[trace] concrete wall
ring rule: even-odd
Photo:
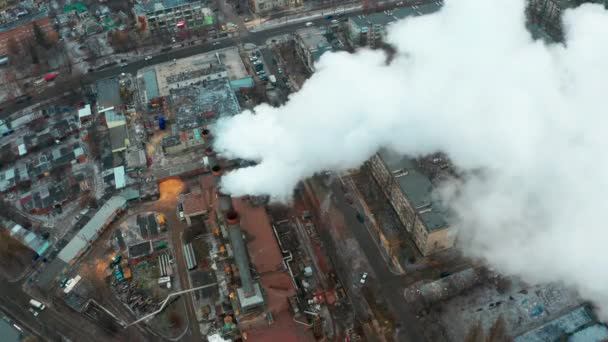
[[[405,227],[407,232],[411,235],[416,245],[422,254],[426,256],[445,249],[452,247],[455,239],[455,233],[449,228],[442,229],[429,232],[419,215],[411,205],[407,198],[380,157],[376,154],[370,159],[368,163],[370,167],[371,173],[376,180],[395,211],[401,222]]]

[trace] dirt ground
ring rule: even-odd
[[[23,245],[18,241],[9,236],[8,231],[2,231],[0,234],[0,270],[5,277],[9,279],[13,279],[17,277],[32,263],[35,253]]]

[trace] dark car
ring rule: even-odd
[[[361,213],[357,212],[356,215],[357,220],[361,223],[364,223],[365,222],[365,218],[364,217]]]

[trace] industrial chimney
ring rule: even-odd
[[[225,213],[225,220],[228,226],[228,232],[232,244],[235,260],[239,271],[243,292],[245,297],[250,297],[255,295],[254,286],[250,269],[250,265],[248,255],[239,221],[239,214],[233,209],[231,209]]]

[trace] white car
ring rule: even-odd
[[[312,27],[314,25],[313,22],[308,22],[304,25],[307,27]]]
[[[360,284],[363,284],[361,285],[365,284],[366,280],[368,276],[368,273],[366,272],[365,271],[362,275],[361,279],[360,280]]]
[[[121,62],[120,67],[125,67],[129,64],[127,63],[122,63]]]
[[[32,316],[37,317],[39,314],[40,313],[32,308],[29,308],[29,311],[34,315]]]
[[[152,56],[147,56],[143,59],[146,61],[148,61],[152,59]]]

